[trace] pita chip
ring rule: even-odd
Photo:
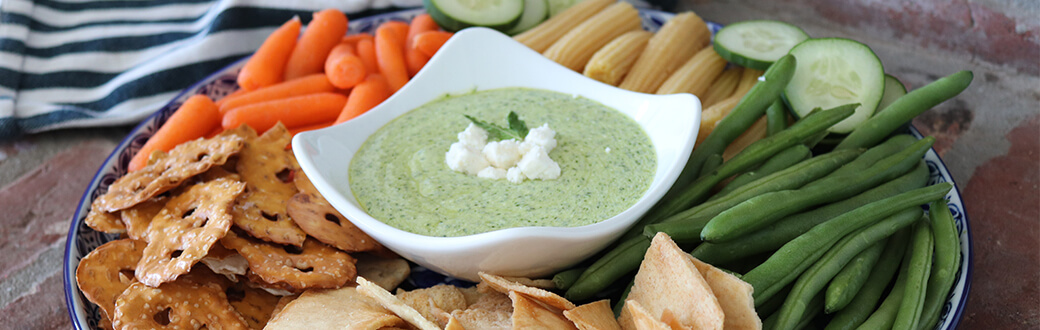
[[[762,329],[762,322],[754,308],[753,287],[735,276],[691,256],[687,255],[704,277],[715,295],[724,313],[724,330]]]
[[[581,330],[619,330],[621,329],[615,318],[608,300],[605,299],[590,303],[578,306],[574,309],[563,311],[564,316],[571,321]]]

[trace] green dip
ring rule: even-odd
[[[536,226],[569,227],[593,224],[618,214],[637,202],[649,187],[656,169],[656,156],[649,138],[637,123],[620,112],[588,99],[545,90],[518,88],[503,88],[437,99],[394,119],[368,138],[354,156],[349,169],[350,187],[362,207],[373,217],[391,226],[413,233],[430,236],[463,236],[512,227]],[[503,125],[509,111],[516,111],[531,129],[547,123],[557,134],[558,145],[549,155],[561,166],[561,176],[555,180],[527,180],[520,184],[476,177],[453,171],[446,164],[445,155],[451,144],[458,141],[457,134],[470,125],[464,115]]]

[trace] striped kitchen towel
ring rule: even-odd
[[[353,18],[393,8],[421,6],[421,0],[115,0],[101,1],[79,0],[0,0],[0,140],[7,140],[24,134],[69,127],[105,126],[135,123],[160,108],[181,90],[254,51],[269,33],[296,14],[306,23],[314,11],[329,8],[341,9]]]

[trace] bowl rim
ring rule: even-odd
[[[77,308],[77,295],[82,293],[75,281],[75,269],[73,265],[73,253],[79,237],[77,231],[82,224],[81,220],[85,202],[97,188],[100,180],[112,163],[113,158],[117,157],[131,142],[135,132],[143,132],[145,127],[154,123],[163,112],[180,98],[189,93],[198,93],[200,86],[212,84],[215,79],[226,72],[242,65],[248,58],[247,56],[205,77],[179,93],[163,106],[141,120],[113,150],[98,169],[84,191],[75,210],[71,215],[70,227],[66,237],[62,268],[65,304],[72,326],[76,329],[86,329],[90,325],[80,321],[80,317],[86,318],[87,310]],[[973,273],[974,245],[970,228],[970,218],[958,184],[953,180],[951,173],[950,178],[954,188],[948,196],[954,196],[959,199],[962,213],[965,239],[962,249],[968,253],[962,259],[962,266],[965,270],[958,272],[957,280],[964,274],[964,288],[959,299],[953,300],[953,295],[957,294],[956,287],[944,301],[948,303],[957,303],[957,308],[945,314],[946,318],[936,325],[936,329],[955,329],[959,326],[970,292]],[[396,11],[364,17],[351,21],[351,27],[357,24],[390,20],[424,12],[421,8]],[[639,8],[641,18],[645,20],[667,20],[676,14],[653,9]],[[950,174],[945,162],[932,147],[926,155],[933,154],[941,167],[940,176],[944,172]],[[922,138],[920,133],[911,123],[910,131],[916,138]],[[722,26],[713,22],[706,21],[714,30]],[[945,320],[950,320],[947,327],[943,327]],[[85,300],[83,304],[91,304]]]
[[[423,246],[425,250],[442,251],[456,251],[498,244],[508,241],[536,238],[564,241],[582,241],[602,237],[614,231],[620,232],[635,223],[641,217],[640,212],[644,212],[654,205],[673,184],[695,144],[699,126],[693,125],[682,132],[690,132],[679,148],[675,161],[657,168],[646,189],[632,205],[612,216],[587,225],[570,227],[532,226],[511,227],[467,235],[442,237],[425,235],[411,232],[392,226],[372,216],[361,207],[350,202],[351,197],[336,188],[322,175],[317,163],[305,149],[323,136],[333,135],[335,131],[346,130],[349,123],[302,133],[293,138],[292,145],[300,165],[311,181],[336,208],[372,236],[381,235],[392,237],[394,243],[412,246]],[[647,100],[660,100],[688,98],[700,108],[700,100],[691,94],[656,95],[626,91],[582,76],[582,85],[598,90],[605,89],[624,93]],[[465,37],[472,35],[472,40],[492,41],[520,45],[504,34],[487,28],[468,28],[455,34]],[[540,67],[548,67],[562,75],[574,75],[573,71],[548,60],[533,51],[523,56]],[[352,125],[363,125],[367,124],[379,126],[365,140],[386,124],[414,110],[408,109],[384,120],[382,116],[370,123],[358,121]],[[406,98],[411,95],[396,93],[389,99],[372,110],[395,106],[394,100]],[[448,91],[440,95],[464,95],[471,91],[485,91],[497,88],[482,89],[478,88],[464,91]],[[439,52],[430,60],[429,65],[446,62]],[[594,95],[581,96],[601,104],[605,98]],[[656,163],[661,164],[660,150],[666,150],[654,145]],[[451,47],[454,43],[471,41],[454,38],[443,47]],[[373,110],[355,119],[376,118]],[[636,119],[624,111],[609,107],[630,119]],[[699,123],[701,113],[695,112],[692,117]],[[435,97],[429,100],[419,101],[422,105],[439,99]],[[432,79],[437,77],[417,77],[414,81]],[[340,203],[349,205],[347,210],[339,209]],[[665,171],[658,180],[656,173],[660,169]],[[647,127],[637,121],[641,129],[648,131]],[[412,81],[401,90],[407,91]],[[551,92],[566,93],[542,88]]]

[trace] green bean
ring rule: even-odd
[[[862,330],[891,329],[895,320],[896,315],[898,312],[904,296],[907,277],[909,269],[909,255],[913,249],[908,247],[905,252],[897,279],[890,292],[874,312],[861,324],[855,329]]]
[[[790,128],[781,132],[776,135],[764,138],[751,144],[717,169],[709,174],[700,178],[673,198],[669,199],[664,199],[636,224],[637,234],[641,231],[643,226],[657,222],[691,207],[705,200],[716,184],[767,159],[780,152],[803,141],[808,137],[821,131],[851,115],[856,105],[851,104],[837,107],[831,110],[814,113],[804,117]]]
[[[899,152],[904,150],[914,143],[918,141],[915,137],[904,134],[900,134],[892,137],[879,145],[871,147],[855,160],[831,174],[831,176],[839,176],[853,173],[857,173],[869,168],[878,162]]]
[[[789,82],[795,71],[796,61],[793,56],[785,55],[772,64],[763,74],[763,80],[755,84],[727,116],[720,120],[708,136],[692,152],[684,168],[672,188],[665,196],[669,199],[679,193],[686,186],[701,176],[703,164],[708,157],[713,154],[722,154],[726,147],[742,134],[759,118],[764,115],[766,108],[775,101],[779,99],[780,94]]]
[[[839,272],[834,277],[828,285],[825,295],[825,302],[826,310],[833,311],[842,309],[848,304],[865,283],[870,274],[870,270],[874,267],[886,245],[879,242],[879,243],[865,250],[858,255],[851,261]]]
[[[774,251],[793,239],[805,233],[815,226],[842,214],[875,201],[914,189],[924,187],[928,179],[928,166],[920,160],[918,166],[910,172],[900,177],[846,200],[834,203],[806,212],[786,217],[771,225],[755,232],[727,242],[717,243],[706,242],[697,246],[690,254],[703,261],[713,264],[724,264],[770,251]]]
[[[580,275],[588,268],[580,267],[566,270],[555,274],[552,280],[556,287],[556,289],[563,290],[567,290],[577,281]]]
[[[785,286],[793,281],[815,262],[842,237],[851,232],[899,212],[909,207],[924,204],[943,197],[952,188],[952,184],[944,182],[892,196],[860,207],[814,227],[804,234],[787,243],[762,264],[745,274],[741,279],[753,286],[756,305],[759,305]]]
[[[795,189],[826,175],[857,157],[860,153],[855,151],[843,150],[808,159],[788,168],[770,175],[738,188],[728,195],[679,213],[664,220],[659,223],[645,226],[644,235],[651,238],[658,232],[665,232],[675,241],[681,244],[699,242],[701,230],[708,221],[722,212],[756,196],[766,193],[791,189]]]
[[[861,252],[880,242],[901,229],[911,225],[922,217],[921,207],[911,206],[879,222],[859,230],[844,237],[830,249],[815,263],[798,278],[779,312],[779,318],[775,329],[789,330],[794,328],[799,321],[809,300],[820,294],[823,289],[839,271]]]
[[[879,161],[872,166],[857,173],[846,173],[842,175],[830,175],[806,185],[799,189],[773,192],[760,195],[735,206],[721,213],[706,224],[701,236],[704,241],[723,241],[730,240],[762,228],[788,215],[793,214],[817,205],[838,201],[855,195],[902,175],[914,167],[934,142],[934,137],[925,137],[902,151]]]
[[[948,294],[956,278],[956,273],[960,264],[961,253],[959,235],[953,216],[945,200],[941,200],[930,204],[929,213],[935,238],[935,253],[934,264],[928,284],[928,289],[919,329],[932,329],[938,320]]]
[[[767,135],[770,136],[774,135],[787,128],[787,110],[782,101],[778,99],[771,104],[766,110],[767,128]]]
[[[934,249],[934,238],[929,223],[923,220],[915,228],[911,244],[910,266],[905,286],[904,296],[893,324],[893,330],[916,330],[919,325],[925,300],[928,278],[930,274]]]
[[[957,95],[969,86],[973,78],[972,71],[960,71],[909,92],[896,100],[887,107],[858,126],[840,143],[834,148],[837,150],[851,148],[858,148],[869,147],[880,141],[902,125],[921,113]]]
[[[783,304],[785,300],[791,289],[791,286],[787,286],[775,295],[766,301],[760,306],[755,307],[756,312],[760,317],[764,319],[768,316],[774,315],[780,308]]]
[[[647,237],[639,236],[621,243],[617,248],[592,264],[565,293],[566,298],[573,301],[585,300],[600,292],[630,272],[637,270],[651,242]]]
[[[791,147],[775,155],[764,162],[757,168],[739,175],[710,198],[708,200],[709,202],[726,195],[748,183],[752,182],[761,178],[789,167],[811,157],[811,150],[805,145],[800,144]]]
[[[704,172],[709,173],[714,171],[723,163],[723,159],[721,154],[713,154],[708,157],[705,162],[702,168]]]
[[[821,312],[824,301],[823,295],[816,295],[818,296],[809,301],[805,309],[805,311],[800,318],[801,320],[794,329],[803,329],[809,326],[809,324],[813,318]],[[764,320],[762,329],[775,329],[779,318],[779,313],[775,313]]]
[[[888,287],[899,268],[907,247],[912,228],[906,228],[896,233],[889,239],[878,263],[871,271],[866,283],[849,304],[836,313],[827,326],[825,330],[850,330],[854,329],[864,322],[874,311],[884,291]],[[836,310],[825,307],[825,312],[831,313]]]

